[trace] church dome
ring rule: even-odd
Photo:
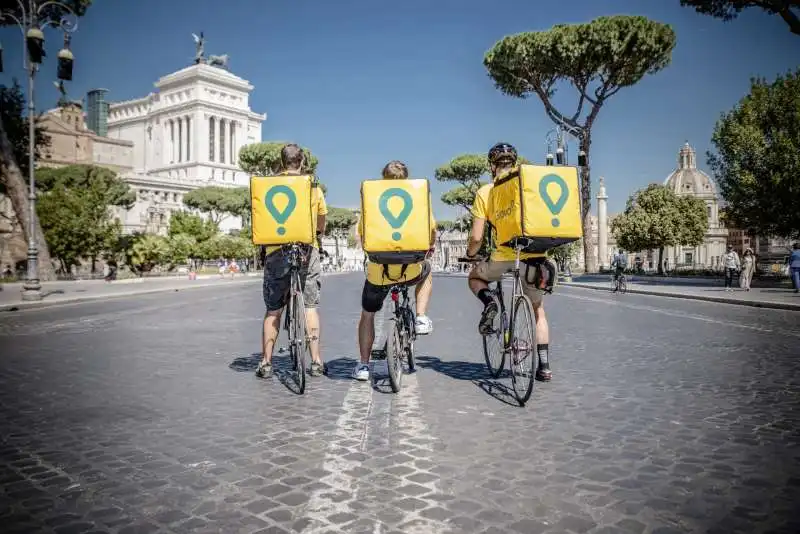
[[[709,196],[716,197],[716,189],[714,184],[710,177],[702,171],[696,168],[696,151],[686,142],[679,152],[678,159],[678,168],[669,175],[663,184],[668,187],[677,194],[682,195]]]

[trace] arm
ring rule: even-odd
[[[317,218],[317,234],[318,236],[322,236],[324,234],[326,225],[326,215],[319,215],[318,213]]]
[[[483,240],[485,225],[485,219],[479,218],[474,218],[471,229],[466,254],[469,257],[473,257],[479,250]]]

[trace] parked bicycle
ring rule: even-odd
[[[290,271],[290,286],[285,318],[284,326],[288,336],[288,343],[294,378],[300,394],[304,394],[306,383],[306,360],[310,350],[310,341],[306,332],[305,306],[303,294],[303,289],[300,278],[300,273],[303,251],[298,245],[289,245],[286,252]]]
[[[525,244],[522,240],[517,240],[515,265],[511,272],[513,282],[510,300],[510,314],[505,307],[502,279],[489,286],[490,291],[499,311],[495,318],[490,331],[483,335],[483,345],[486,364],[492,378],[499,378],[507,360],[512,382],[512,387],[516,399],[520,406],[525,406],[533,391],[535,371],[538,365],[538,356],[536,351],[535,324],[532,303],[522,291],[520,275],[520,253]],[[476,263],[484,259],[478,258],[459,257],[458,262]]]

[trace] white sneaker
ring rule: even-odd
[[[433,324],[430,318],[424,315],[417,315],[415,323],[415,330],[417,335],[426,335],[431,333],[433,329]]]
[[[370,369],[368,364],[357,363],[354,369],[353,374],[353,378],[360,381],[368,381],[370,374]]]

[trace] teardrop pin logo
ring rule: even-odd
[[[379,208],[382,215],[389,223],[392,228],[396,230],[402,227],[405,223],[413,207],[413,200],[411,196],[407,191],[397,188],[390,188],[383,192],[379,199]],[[398,215],[396,216],[391,213],[388,205],[391,198],[398,197],[403,200],[403,206]],[[391,236],[394,241],[398,241],[403,237],[399,231],[394,231]]]
[[[552,227],[558,227],[560,222],[557,216],[563,208],[569,196],[569,190],[567,184],[560,176],[554,174],[550,174],[542,178],[539,184],[539,193],[547,208],[554,216],[551,220]],[[548,186],[551,184],[557,184],[560,190],[560,192],[557,200],[553,201],[548,192]]]
[[[269,189],[265,195],[264,201],[266,209],[279,225],[283,225],[287,220],[294,210],[296,206],[296,195],[287,185],[276,185]],[[275,205],[274,200],[275,196],[283,193],[287,198],[287,204],[281,212]],[[284,226],[278,226],[277,231],[278,235],[283,235],[287,232]]]

